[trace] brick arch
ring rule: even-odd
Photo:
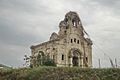
[[[82,53],[79,49],[75,48],[73,48],[69,50],[69,55],[68,53],[69,57],[78,56],[80,57],[82,54]]]
[[[80,66],[80,61],[82,54],[80,50],[76,48],[71,48],[73,49],[70,49],[68,57],[68,62],[70,66]]]

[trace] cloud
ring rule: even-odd
[[[118,0],[115,1],[111,0],[75,0],[77,1],[69,0],[33,0],[35,1],[29,0],[1,0],[0,3],[0,52],[0,63],[1,63],[13,66],[22,66],[23,60],[22,60],[25,53],[30,55],[30,51],[29,47],[34,44],[38,44],[40,43],[48,40],[51,33],[54,32],[58,32],[59,28],[58,26],[60,21],[64,19],[64,15],[69,11],[75,11],[79,14],[85,29],[90,35],[95,45],[93,47],[93,64],[96,68],[98,66],[97,61],[100,57],[103,61],[102,65],[106,66],[110,66],[108,58],[109,57],[105,57],[104,52],[113,59],[116,58],[114,57],[119,58],[119,47],[120,36],[119,38],[120,32],[119,24],[120,22],[120,14],[119,16],[120,11],[119,9],[120,1]],[[98,45],[101,49],[97,48]],[[100,50],[102,49],[103,51]]]

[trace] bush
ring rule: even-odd
[[[56,66],[55,62],[51,59],[46,59],[48,60],[44,61],[43,65],[46,66]]]
[[[42,55],[42,56],[39,54],[38,54],[36,62],[37,63],[36,66],[56,66],[56,65],[53,59],[49,59],[51,58],[48,56]],[[31,69],[33,66],[34,65],[30,65]]]

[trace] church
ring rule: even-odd
[[[57,67],[79,67],[83,68],[88,67],[92,67],[92,42],[90,38],[86,38],[85,35],[87,35],[86,31],[84,29],[81,21],[78,14],[75,12],[71,11],[67,13],[66,13],[65,17],[59,24],[59,29],[58,33],[53,32],[50,37],[48,42],[41,43],[37,45],[33,45],[30,47],[31,51],[31,56],[37,57],[39,53],[40,57],[42,57],[44,55],[46,55],[50,57],[50,59],[52,59],[55,63]],[[32,64],[34,66],[36,59],[37,58],[32,58],[30,62],[30,64]]]

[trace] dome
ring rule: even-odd
[[[50,37],[50,40],[53,40],[58,39],[58,34],[54,32],[53,32]]]

